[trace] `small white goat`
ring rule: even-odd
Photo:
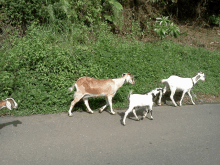
[[[191,99],[193,105],[195,105],[195,103],[193,101],[192,97],[190,93],[191,90],[194,86],[199,80],[205,81],[205,74],[201,72],[198,72],[197,75],[191,78],[185,78],[173,75],[171,76],[167,79],[162,79],[161,82],[165,84],[165,86],[163,90],[163,96],[167,90],[170,90],[171,92],[170,98],[175,106],[177,106],[177,105],[174,100],[173,97],[176,91],[183,91],[180,102],[180,106],[182,106],[182,101],[186,91]],[[161,102],[162,94],[159,98],[158,105],[161,105]]]
[[[125,113],[123,120],[123,125],[125,125],[125,121],[128,114],[132,111],[136,119],[139,120],[139,119],[136,114],[135,109],[137,107],[146,107],[146,112],[143,116],[143,118],[145,118],[149,112],[150,110],[151,114],[151,119],[153,119],[152,114],[153,101],[155,96],[156,96],[159,92],[161,96],[162,94],[162,88],[157,88],[146,94],[132,94],[132,89],[130,92],[128,96],[129,102],[129,107],[127,111]]]
[[[4,108],[5,107],[10,110],[12,110],[12,108],[17,109],[18,108],[18,104],[16,102],[13,98],[8,98],[4,100],[0,100],[0,109]]]

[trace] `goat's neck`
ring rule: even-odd
[[[193,83],[193,87],[200,79],[200,77],[201,76],[197,75],[195,76],[192,78],[191,78]]]
[[[117,90],[125,83],[126,79],[125,77],[121,77],[121,78],[114,79],[116,88]]]
[[[150,96],[151,94],[153,98],[154,96],[155,95],[151,92],[147,93],[145,94]]]
[[[153,101],[154,100],[156,96],[152,93],[150,93],[152,96]]]

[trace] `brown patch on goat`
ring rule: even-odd
[[[0,103],[0,107],[7,105],[6,104],[6,100],[1,100]]]
[[[98,79],[87,77],[82,77],[76,81],[76,83],[79,89],[82,93],[89,93],[97,95],[105,94],[109,93],[110,94],[114,94],[114,90],[111,89],[114,89],[114,81],[111,79]]]

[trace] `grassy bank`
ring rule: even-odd
[[[53,28],[49,27],[45,27],[31,26],[24,37],[20,38],[16,36],[10,37],[10,45],[5,43],[3,47],[3,59],[0,64],[1,65],[0,74],[1,78],[0,95],[1,99],[9,97],[13,97],[19,105],[18,111],[9,111],[6,109],[0,110],[0,115],[24,115],[41,114],[67,112],[73,97],[73,93],[68,92],[68,88],[81,76],[88,76],[96,78],[116,78],[121,76],[121,74],[128,71],[135,75],[136,84],[134,86],[127,84],[120,88],[113,99],[113,108],[120,108],[128,106],[127,96],[131,88],[136,93],[145,93],[156,87],[162,87],[160,80],[174,74],[184,77],[190,77],[195,76],[198,71],[204,72],[206,76],[206,82],[199,82],[192,91],[195,93],[216,95],[220,93],[220,71],[219,67],[220,53],[199,48],[184,46],[168,41],[164,41],[147,43],[139,42],[131,37],[123,38],[118,38],[111,34],[104,23],[96,33],[88,29],[76,26],[72,26],[71,33],[67,32],[60,32]],[[90,99],[90,105],[92,109],[97,109],[106,103],[104,98]],[[84,102],[80,102],[75,106],[74,110],[85,110]]]

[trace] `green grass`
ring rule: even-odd
[[[135,75],[136,85],[126,84],[119,89],[113,100],[113,108],[119,108],[128,107],[127,95],[132,88],[135,93],[146,93],[154,88],[163,86],[160,82],[161,79],[167,78],[171,75],[178,75],[184,77],[194,77],[198,71],[204,72],[206,76],[206,82],[199,81],[197,85],[192,89],[194,93],[210,95],[218,95],[220,92],[220,71],[219,67],[220,53],[199,48],[185,46],[169,41],[160,41],[148,43],[139,42],[132,39],[118,38],[110,33],[104,25],[98,33],[93,33],[84,27],[84,32],[79,34],[77,31],[82,32],[77,26],[73,26],[73,32],[69,34],[66,32],[60,33],[52,28],[44,27],[30,27],[26,36],[22,38],[11,37],[11,46],[3,52],[4,63],[0,63],[1,67],[0,79],[1,83],[0,90],[0,98],[3,99],[9,97],[13,97],[19,105],[19,109],[12,111],[6,109],[0,110],[0,116],[7,115],[22,115],[43,114],[64,112],[68,111],[74,93],[67,90],[80,76],[88,76],[96,78],[118,78],[123,73],[128,71]],[[97,109],[106,103],[104,98],[97,98],[95,99],[90,99],[90,105],[92,109]],[[81,101],[74,106],[74,110],[87,110],[82,101]]]

